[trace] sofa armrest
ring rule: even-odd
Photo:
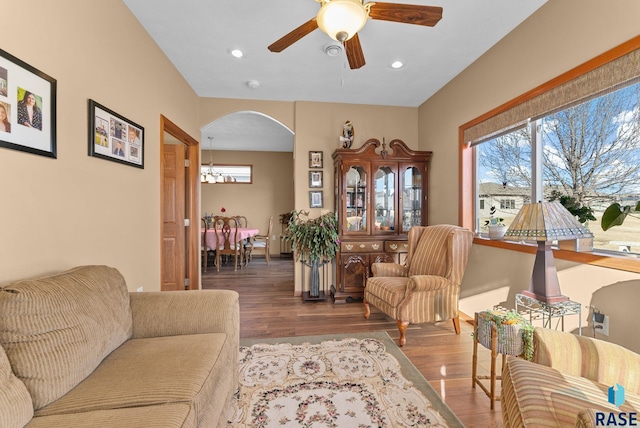
[[[534,353],[533,362],[551,367],[564,373],[582,377],[608,385],[618,383],[624,386],[626,390],[635,394],[640,393],[640,364],[640,355],[619,345],[594,338],[538,327],[534,331]]]
[[[404,266],[397,263],[372,263],[371,268],[374,277],[406,277],[408,272],[408,267]]]
[[[596,409],[587,408],[580,411],[577,416],[575,428],[596,428]]]
[[[229,290],[193,290],[191,291],[149,292],[130,293],[130,301],[133,319],[133,333],[132,338],[137,338],[222,332],[231,336],[237,343],[239,339],[239,296],[237,292]]]

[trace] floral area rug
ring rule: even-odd
[[[242,340],[239,359],[240,387],[232,402],[229,412],[228,427],[333,427],[343,428],[388,427],[463,427],[461,423],[424,378],[384,331],[358,334],[267,339]]]

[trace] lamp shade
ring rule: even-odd
[[[592,237],[592,233],[585,227],[558,201],[553,201],[549,202],[541,202],[529,204],[524,204],[514,219],[504,235],[504,239],[518,241],[522,240],[527,241],[542,241],[565,240]]]
[[[353,37],[365,24],[368,17],[367,11],[360,0],[333,0],[323,3],[316,17],[319,28],[333,39],[337,41],[343,42]]]

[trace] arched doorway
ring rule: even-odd
[[[201,183],[201,215],[210,214],[218,215],[223,207],[226,214],[246,216],[250,226],[258,228],[262,234],[267,232],[269,218],[273,217],[274,225],[270,239],[270,254],[277,257],[280,253],[280,215],[289,212],[294,208],[293,165],[293,148],[294,134],[292,130],[277,120],[265,114],[255,111],[237,111],[216,119],[201,128],[201,162],[205,169],[210,165],[248,165],[252,167],[253,178],[250,184],[211,183]]]

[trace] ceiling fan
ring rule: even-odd
[[[340,42],[344,45],[348,61],[351,69],[357,69],[365,65],[364,56],[357,32],[364,26],[368,18],[396,22],[427,26],[435,26],[442,17],[442,7],[380,2],[371,2],[363,3],[363,0],[314,0],[322,4],[317,16],[287,34],[272,44],[267,48],[272,52],[280,52],[316,29],[319,28],[333,39]]]

